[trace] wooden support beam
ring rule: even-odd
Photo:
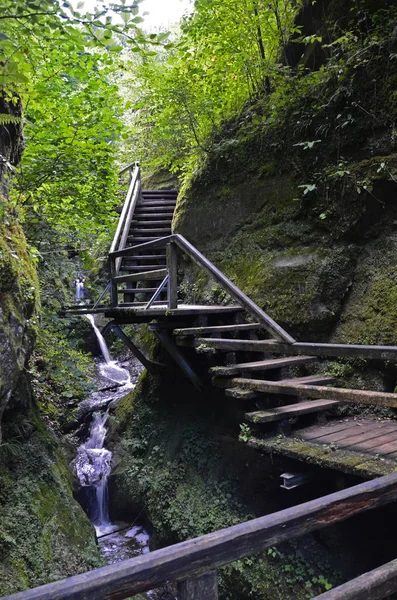
[[[183,581],[200,576],[236,560],[246,557],[270,547],[326,527],[334,523],[343,521],[355,515],[387,504],[397,499],[397,472],[305,503],[181,543],[63,580],[57,581],[37,588],[14,594],[1,600],[84,600],[91,598],[97,600],[121,600],[157,587],[168,581]]]
[[[397,559],[394,560],[379,567],[327,592],[315,597],[313,600],[381,600],[389,596],[397,591]]]
[[[231,381],[232,386],[253,391],[300,396],[317,399],[321,398],[346,402],[369,404],[383,406],[397,407],[397,394],[365,390],[338,388],[327,387],[318,385],[295,384],[290,380],[284,383],[283,381],[269,381],[240,378],[233,378]],[[227,383],[226,387],[230,387],[230,379]]]
[[[141,363],[150,373],[154,373],[158,372],[158,367],[163,368],[166,366],[156,362],[152,361],[143,355],[143,354],[132,341],[124,332],[118,324],[114,322],[108,324],[116,334],[132,352]]]
[[[178,600],[218,600],[217,571],[210,571],[200,576],[200,577],[183,581],[178,584]]]
[[[168,309],[176,309],[178,305],[177,292],[178,288],[177,275],[177,253],[175,244],[169,242],[166,247],[167,266],[169,279],[168,282]]]
[[[202,390],[204,386],[201,380],[192,367],[174,343],[171,337],[164,329],[158,328],[154,325],[150,327],[162,344],[178,365],[198,390]]]

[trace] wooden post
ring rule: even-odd
[[[111,257],[110,258],[109,262],[110,268],[110,288],[111,306],[113,307],[117,307],[118,305],[118,297],[117,282],[113,281],[116,273],[116,260],[118,260]]]
[[[167,266],[169,278],[168,287],[169,294],[168,295],[168,309],[176,309],[178,305],[177,294],[177,257],[176,246],[173,242],[166,244],[166,250]]]
[[[200,577],[183,581],[178,584],[178,600],[218,600],[217,572],[214,570],[206,573]]]

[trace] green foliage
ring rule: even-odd
[[[138,69],[135,60],[133,79],[135,85],[134,106],[137,111],[134,121],[133,134],[136,154],[153,165],[168,166],[175,170],[193,168],[197,161],[215,148],[220,149],[223,142],[219,135],[224,121],[240,111],[248,100],[252,100],[267,89],[267,78],[281,67],[278,63],[279,45],[294,31],[293,18],[296,8],[292,3],[286,0],[235,2],[231,0],[199,0],[195,5],[194,15],[182,23],[180,36],[174,46],[153,58],[146,58]]]
[[[95,374],[95,366],[91,356],[75,347],[76,342],[70,336],[70,332],[57,318],[47,315],[39,331],[35,351],[32,358],[30,368],[34,393],[43,413],[47,415],[55,421],[64,418],[76,408],[79,401],[88,395],[95,387],[92,382]]]

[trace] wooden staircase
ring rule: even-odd
[[[265,435],[278,426],[284,429],[304,425],[319,415],[330,414],[342,402],[397,407],[397,394],[341,387],[328,375],[324,358],[331,357],[375,359],[379,361],[397,361],[397,346],[375,346],[298,342],[181,235],[172,233],[171,227],[177,196],[176,190],[142,190],[139,165],[131,165],[125,169],[130,175],[130,184],[109,255],[110,271],[110,306],[78,307],[73,313],[102,312],[111,320],[110,325],[127,344],[128,337],[119,329],[121,324],[149,322],[152,330],[173,360],[197,388],[216,387],[225,398],[238,402],[244,410],[246,420],[259,435]],[[231,300],[230,305],[199,305],[181,304],[178,288],[178,258],[181,254],[195,263],[227,293]],[[145,358],[129,339],[128,345],[146,367],[156,369],[158,365]],[[205,373],[202,368],[205,352],[211,356]]]
[[[177,190],[142,190],[136,205],[128,231],[127,244],[131,246],[152,241],[171,234],[171,225],[176,204]],[[122,274],[127,276],[134,275],[129,281],[125,280],[126,286],[118,291],[124,298],[124,304],[148,300],[155,294],[159,285],[166,275],[166,253],[165,249],[147,250],[130,257],[123,257],[119,269]],[[162,291],[158,296],[159,300],[163,299],[166,292]],[[143,279],[136,276],[140,273],[146,273]]]
[[[268,337],[262,325],[258,323],[242,323],[235,325],[174,329],[175,343],[180,347],[190,347],[209,354],[217,364],[209,368],[212,385],[224,389],[225,396],[244,403],[246,421],[256,429],[260,426],[263,434],[271,431],[271,427],[278,423],[285,427],[302,427],[301,417],[305,419],[307,415],[329,414],[340,402],[365,403],[397,407],[397,394],[391,393],[333,387],[335,380],[320,370],[319,357],[308,355],[295,356],[286,354],[284,345],[280,349],[277,340]],[[256,360],[246,360],[247,355],[253,355]],[[327,354],[326,344],[323,350]],[[280,358],[275,354],[284,354]]]

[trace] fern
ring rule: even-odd
[[[14,116],[7,113],[0,113],[0,126],[3,125],[7,125],[12,124],[16,125],[22,123],[22,118],[20,117]]]

